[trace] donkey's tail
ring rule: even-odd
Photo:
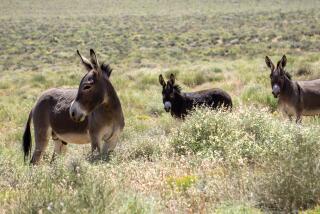
[[[23,136],[23,146],[22,144],[23,148],[24,156],[24,161],[26,161],[26,158],[30,155],[31,151],[31,145],[32,147],[31,141],[32,141],[30,128],[30,124],[32,117],[32,109],[29,114],[29,116],[26,124],[25,129]]]

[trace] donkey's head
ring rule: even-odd
[[[270,80],[271,78],[272,94],[273,94],[275,98],[277,98],[283,89],[286,75],[287,75],[284,69],[285,65],[286,67],[287,59],[285,55],[284,54],[280,61],[278,61],[276,68],[273,63],[269,57],[267,55],[265,59],[267,66],[271,69]]]
[[[111,74],[112,70],[109,65],[103,64],[99,64],[94,50],[90,49],[90,60],[86,59],[87,58],[81,56],[80,52],[77,49],[77,54],[78,54],[87,72],[85,76],[81,80],[75,100],[71,104],[69,112],[72,119],[77,122],[83,121],[87,115],[91,113],[96,107],[103,103],[107,102],[107,93],[106,82],[108,81]]]
[[[181,92],[181,90],[179,86],[175,84],[175,78],[174,74],[171,74],[166,84],[162,75],[159,75],[159,81],[163,88],[162,90],[163,102],[165,111],[169,112],[171,110],[172,104],[177,96],[179,96]]]

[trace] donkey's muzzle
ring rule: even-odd
[[[70,110],[70,115],[71,119],[75,121],[76,122],[80,122],[84,120],[85,116],[82,114],[77,113],[76,111],[72,110],[71,112]]]
[[[74,101],[74,103],[73,101],[70,107],[69,112],[71,119],[75,121],[76,122],[82,122],[85,118],[86,116],[85,111],[82,110],[79,104],[79,103]]]
[[[273,85],[272,89],[272,93],[276,99],[280,93],[280,89],[279,85],[275,84],[276,85]]]
[[[171,109],[171,102],[167,101],[164,103],[164,108],[166,112],[169,112]]]

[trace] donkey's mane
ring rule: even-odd
[[[173,84],[173,88],[179,93],[181,92],[181,87],[179,85],[175,84],[174,86]]]
[[[286,71],[285,72],[285,76],[290,80],[292,80],[292,75]]]
[[[101,70],[105,72],[106,72],[106,73],[109,77],[112,71],[112,69],[109,64],[103,63],[100,65]]]

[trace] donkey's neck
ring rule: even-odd
[[[104,116],[110,117],[111,114],[113,116],[122,115],[122,110],[120,101],[115,90],[112,85],[109,81],[106,81],[106,92],[104,100],[105,101],[98,106],[97,106],[93,113],[95,115],[99,115],[99,117],[106,117]]]
[[[105,95],[106,102],[105,105],[106,107],[117,108],[121,108],[121,106],[119,98],[114,88],[109,80],[106,80],[106,89],[107,93]]]
[[[284,82],[283,89],[281,91],[280,95],[280,99],[282,99],[286,100],[292,97],[292,96],[295,92],[295,82],[291,80],[286,76],[284,78]]]
[[[177,117],[184,118],[187,113],[187,111],[192,109],[192,100],[183,93],[178,93],[177,95],[176,93],[175,99],[172,101],[171,114]]]

